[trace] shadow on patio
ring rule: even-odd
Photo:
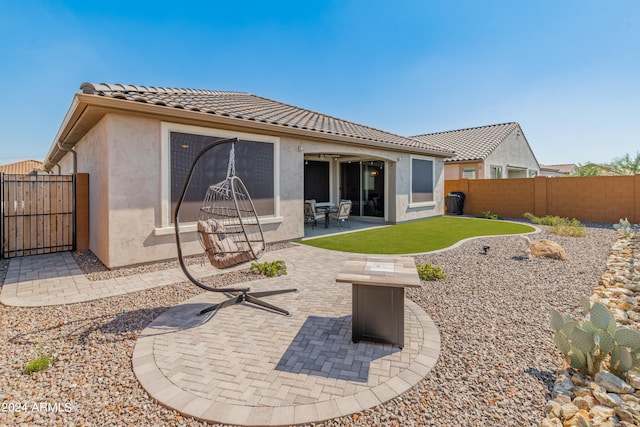
[[[345,316],[337,318],[314,316],[309,316],[284,354],[275,369],[279,371],[319,376],[334,379],[366,383],[369,378],[369,369],[371,361],[396,353],[401,350],[390,345],[370,344],[364,343],[352,344],[351,339],[351,316]]]

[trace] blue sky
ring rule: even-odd
[[[79,87],[85,81],[204,89],[245,91],[406,136],[514,121],[519,122],[540,164],[602,162],[640,150],[640,0],[464,0],[260,1],[70,1],[0,0],[0,128],[0,164],[27,159],[43,160]]]

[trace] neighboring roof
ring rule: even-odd
[[[9,164],[4,165],[0,165],[0,173],[12,174],[25,175],[29,174],[37,170],[41,170],[44,163],[36,160],[24,160],[26,161],[17,162]]]
[[[543,169],[557,171],[557,172],[565,174],[570,174],[574,172],[577,167],[577,165],[573,164],[564,164],[546,165],[542,165],[541,163],[540,168]]]
[[[445,159],[446,162],[457,161],[482,160],[486,159],[488,155],[516,129],[520,128],[519,124],[514,122],[506,123],[435,133],[420,135],[411,138],[424,143],[436,145],[455,151],[456,155],[451,158]]]
[[[453,152],[434,143],[419,141],[366,126],[251,94],[242,92],[202,90],[114,84],[106,84],[83,83],[81,87],[82,93],[141,103],[145,103],[163,107],[206,113],[218,116],[231,117],[248,121],[266,123],[284,127],[295,128],[323,134],[344,136],[365,141],[374,141],[406,148],[414,148],[431,151],[444,156],[451,156]]]

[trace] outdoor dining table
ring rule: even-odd
[[[408,257],[355,256],[348,259],[336,278],[336,282],[352,283],[352,341],[356,343],[363,341],[368,341],[392,344],[404,348],[404,287],[422,287],[416,268],[414,260]]]

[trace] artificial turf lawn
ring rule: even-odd
[[[535,231],[533,227],[523,224],[493,220],[442,216],[380,228],[349,233],[302,241],[300,243],[316,247],[346,252],[372,254],[407,254],[427,252],[448,247],[463,239],[478,236],[517,234]]]

